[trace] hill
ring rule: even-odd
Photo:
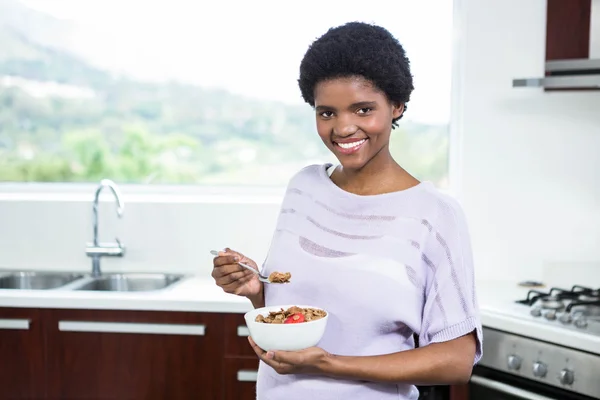
[[[298,106],[243,97],[222,90],[205,88],[181,82],[145,82],[115,74],[92,65],[70,45],[69,38],[73,33],[69,23],[27,8],[15,0],[0,0],[0,181],[89,181],[109,177],[120,182],[272,184],[283,184],[295,170],[309,162],[318,162],[332,158],[314,132],[314,114],[308,106]],[[447,168],[447,127],[411,124],[402,122],[400,132],[394,131],[394,153],[404,159],[413,173],[438,182],[445,177]]]

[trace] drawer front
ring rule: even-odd
[[[224,361],[224,400],[256,400],[256,380],[259,361],[250,359],[239,359],[229,358]]]
[[[242,314],[228,314],[224,316],[225,341],[224,348],[226,357],[235,357],[252,358],[256,359],[257,357],[253,350],[248,342],[249,331],[245,324],[245,322]]]

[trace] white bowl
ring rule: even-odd
[[[319,343],[325,331],[329,314],[326,310],[316,306],[292,304],[293,305],[283,305],[271,306],[255,309],[246,313],[244,317],[251,336],[255,343],[261,348],[266,351],[272,350],[295,351],[304,349],[315,346]],[[258,322],[254,319],[260,314],[266,317],[270,311],[278,311],[282,309],[286,310],[293,306],[304,308],[312,308],[326,311],[328,313],[324,317],[317,320],[307,322],[287,324],[273,324]]]

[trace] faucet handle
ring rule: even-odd
[[[117,254],[116,255],[121,257],[124,256],[125,252],[126,251],[124,246],[118,238],[115,238],[115,240],[118,246]]]

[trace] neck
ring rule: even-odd
[[[337,185],[350,192],[363,195],[374,195],[406,189],[419,183],[419,181],[413,177],[396,162],[391,155],[387,146],[360,169],[341,168],[339,174],[334,181]]]

